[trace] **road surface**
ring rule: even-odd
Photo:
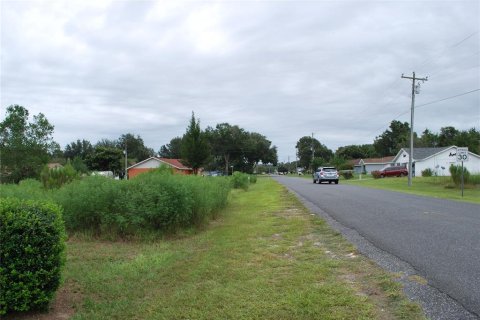
[[[429,285],[446,294],[470,313],[469,315],[458,315],[454,317],[469,319],[480,318],[480,205],[425,197],[348,185],[322,184],[313,184],[312,180],[280,176],[275,179],[318,208],[343,226],[354,230],[374,246],[390,254],[411,266],[418,274],[427,279]],[[439,319],[446,313],[433,310],[430,316]],[[429,308],[438,309],[441,307],[431,304]]]

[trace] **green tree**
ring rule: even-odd
[[[313,169],[319,163],[325,163],[329,161],[333,156],[333,152],[324,145],[322,144],[316,139],[309,136],[304,136],[297,141],[296,145],[298,160],[299,158],[299,166],[307,169],[308,168]],[[315,159],[320,158],[315,161],[315,166],[312,162],[312,147],[314,151]]]
[[[206,133],[212,147],[212,152],[219,162],[223,164],[225,169],[225,175],[229,173],[230,164],[233,163],[235,167],[243,166],[245,151],[247,148],[248,133],[243,129],[235,125],[233,126],[227,123],[216,124],[215,129],[208,127]]]
[[[437,147],[439,144],[439,137],[437,134],[433,133],[428,129],[425,129],[422,133],[422,134],[415,142],[415,146],[418,147],[422,147],[426,148],[431,147]]]
[[[117,146],[118,142],[114,140],[106,139],[102,139],[96,143],[94,147],[97,148],[95,147],[113,148],[117,148]]]
[[[408,146],[410,134],[410,128],[407,122],[402,123],[401,121],[393,120],[390,125],[389,129],[376,138],[373,145],[376,151],[379,156],[390,156],[394,155],[402,148]]]
[[[247,167],[245,171],[248,172],[252,172],[254,167],[256,167],[261,160],[263,163],[268,164],[266,163],[276,164],[277,160],[277,154],[275,146],[271,147],[271,142],[264,136],[260,134],[255,132],[250,132],[252,133],[247,133],[245,145],[245,153],[243,158]]]
[[[461,131],[457,134],[454,140],[454,145],[458,146],[459,147],[468,147],[468,151],[478,154],[480,153],[480,132],[475,129],[476,128],[472,128],[468,130]]]
[[[17,105],[12,105],[7,108],[5,119],[0,124],[0,177],[2,182],[14,182],[16,183],[25,178],[37,178],[43,166],[49,161],[50,155],[54,153],[57,145],[52,138],[54,126],[49,123],[45,116],[41,112],[37,115],[33,116],[33,121],[29,123],[29,112],[25,107]]]
[[[160,157],[172,159],[177,159],[181,158],[181,152],[182,138],[180,137],[176,137],[172,139],[171,139],[170,143],[165,145],[162,145],[159,151],[159,153]]]
[[[182,139],[181,150],[182,159],[186,165],[190,166],[193,170],[195,175],[197,173],[199,168],[201,168],[208,160],[210,156],[210,146],[204,133],[200,128],[200,121],[195,119],[194,113],[192,111],[192,116],[188,127]]]
[[[361,159],[372,158],[376,156],[377,155],[374,146],[371,144],[366,144],[362,145],[350,145],[339,147],[335,153],[336,156],[347,159]]]
[[[455,140],[459,132],[457,129],[451,126],[446,126],[448,127],[443,127],[440,129],[440,133],[438,137],[439,141],[439,146],[443,147],[450,146],[455,144]]]
[[[71,164],[76,171],[81,174],[88,174],[89,170],[84,160],[79,157],[75,157],[71,162]]]
[[[86,160],[87,165],[91,170],[98,171],[112,171],[116,175],[123,175],[122,165],[122,161],[123,155],[122,151],[116,148],[112,148],[100,146],[96,146],[94,151]]]
[[[85,160],[89,155],[93,153],[94,149],[92,145],[89,141],[85,140],[79,140],[79,139],[77,141],[66,145],[64,152],[64,157],[68,159],[72,160],[77,157],[78,157],[83,160]]]
[[[144,160],[154,155],[153,149],[146,147],[142,138],[138,135],[135,137],[132,133],[122,134],[116,143],[116,148],[123,150],[127,147],[127,151],[128,157],[135,160],[135,162],[139,162]]]

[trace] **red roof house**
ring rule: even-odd
[[[132,178],[136,176],[141,173],[153,170],[162,166],[166,166],[171,167],[176,174],[182,174],[186,175],[193,174],[193,169],[186,166],[181,163],[179,159],[171,159],[155,157],[150,157],[127,168],[128,178]]]

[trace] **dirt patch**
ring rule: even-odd
[[[69,281],[62,286],[58,291],[54,300],[47,311],[35,311],[12,313],[1,317],[2,320],[65,320],[71,318],[75,313],[83,299],[83,296],[79,287],[75,282]]]

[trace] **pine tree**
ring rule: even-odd
[[[199,120],[196,120],[193,111],[192,116],[187,130],[182,139],[181,150],[182,159],[185,165],[190,166],[193,170],[196,175],[199,168],[201,168],[208,160],[210,156],[210,146],[206,138],[205,134],[201,131],[200,126]]]

